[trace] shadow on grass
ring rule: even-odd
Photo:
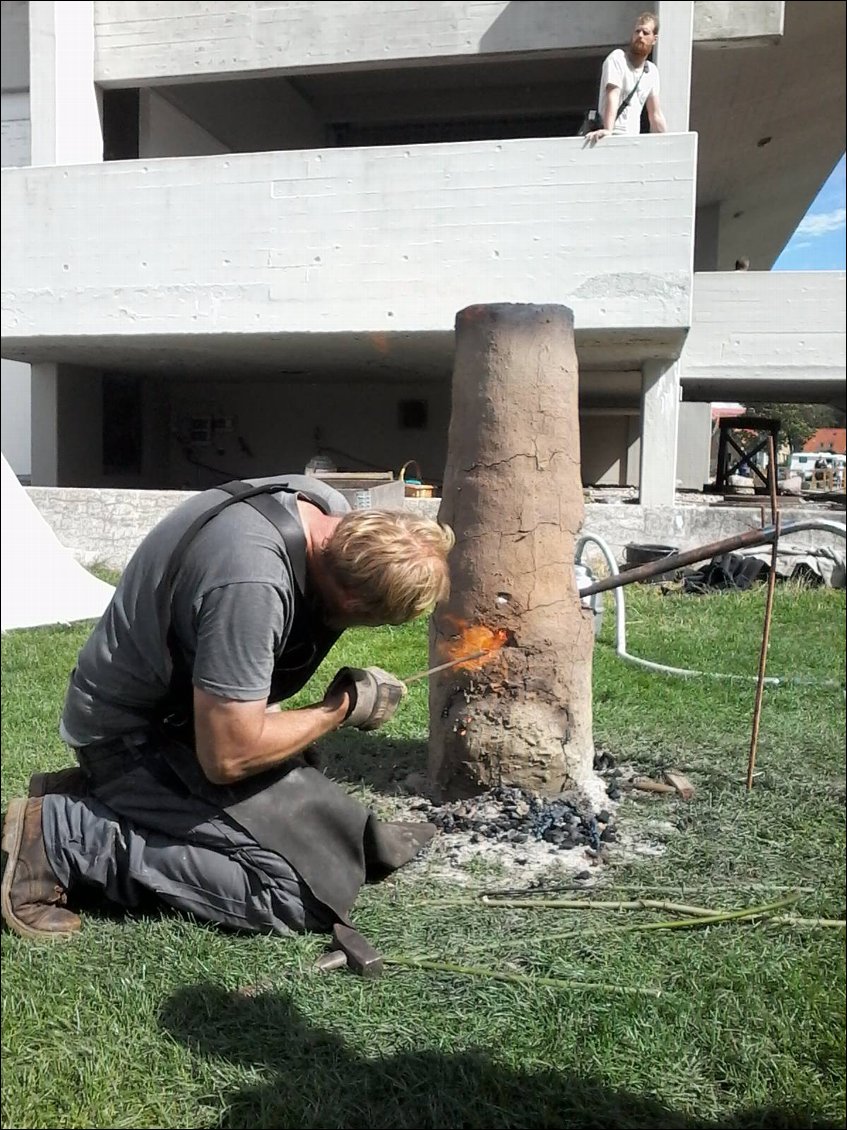
[[[316,757],[315,765],[329,777],[340,784],[363,785],[382,793],[397,792],[405,779],[411,774],[425,776],[427,769],[427,745],[425,741],[396,738],[350,730],[340,730],[328,735],[313,747]]]
[[[334,1033],[309,1026],[289,999],[273,991],[250,997],[205,984],[184,988],[167,1000],[159,1016],[164,1029],[195,1053],[267,1073],[267,1083],[233,1092],[222,1099],[223,1115],[209,1130],[235,1130],[239,1128],[386,1128],[542,1128],[567,1127],[576,1130],[635,1130],[655,1127],[670,1130],[738,1130],[768,1127],[774,1130],[834,1130],[838,1123],[816,1119],[815,1112],[774,1108],[746,1110],[721,1123],[701,1121],[671,1110],[647,1096],[618,1091],[573,1073],[513,1071],[479,1050],[450,1055],[428,1050],[370,1059],[360,1058]]]

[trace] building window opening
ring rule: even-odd
[[[102,438],[104,475],[140,474],[142,469],[143,430],[141,377],[105,374],[102,382],[103,415]]]
[[[140,91],[136,88],[128,89],[105,89],[102,95],[103,161],[131,160],[139,158],[140,132]]]

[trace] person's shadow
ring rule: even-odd
[[[389,795],[404,792],[404,784],[412,774],[423,783],[427,773],[427,745],[425,741],[391,737],[376,733],[366,733],[350,730],[341,730],[327,735],[309,749],[308,761],[339,784],[356,787],[362,785]]]
[[[165,1029],[197,1054],[222,1059],[265,1073],[268,1082],[221,1097],[222,1116],[209,1130],[308,1128],[408,1128],[414,1130],[429,1128],[521,1128],[525,1130],[566,1127],[572,1130],[631,1130],[650,1128],[673,1130],[712,1130],[766,1127],[781,1130],[834,1130],[840,1123],[817,1120],[812,1110],[751,1109],[717,1125],[671,1110],[648,1096],[612,1089],[583,1075],[545,1070],[523,1072],[510,1069],[481,1050],[449,1054],[429,1050],[365,1059],[356,1054],[337,1034],[309,1026],[288,997],[272,989],[251,997],[208,984],[182,988],[164,1003],[159,1017]]]

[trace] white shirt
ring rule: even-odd
[[[618,87],[621,93],[620,100],[621,104],[638,83],[636,92],[623,112],[618,117],[611,132],[616,135],[630,135],[639,134],[641,115],[646,102],[651,93],[659,94],[659,77],[658,70],[652,62],[646,62],[639,68],[632,68],[625,50],[617,49],[608,55],[604,62],[601,75],[598,108],[602,119],[606,103],[606,85]]]

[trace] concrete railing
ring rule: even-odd
[[[573,137],[387,147],[278,152],[3,170],[2,174],[4,271],[3,352],[12,359],[73,362],[88,338],[157,343],[170,336],[451,332],[456,311],[469,304],[495,302],[563,303],[573,308],[578,332],[590,336],[643,333],[680,340],[690,323],[696,138],[692,133],[616,138],[593,148]]]

